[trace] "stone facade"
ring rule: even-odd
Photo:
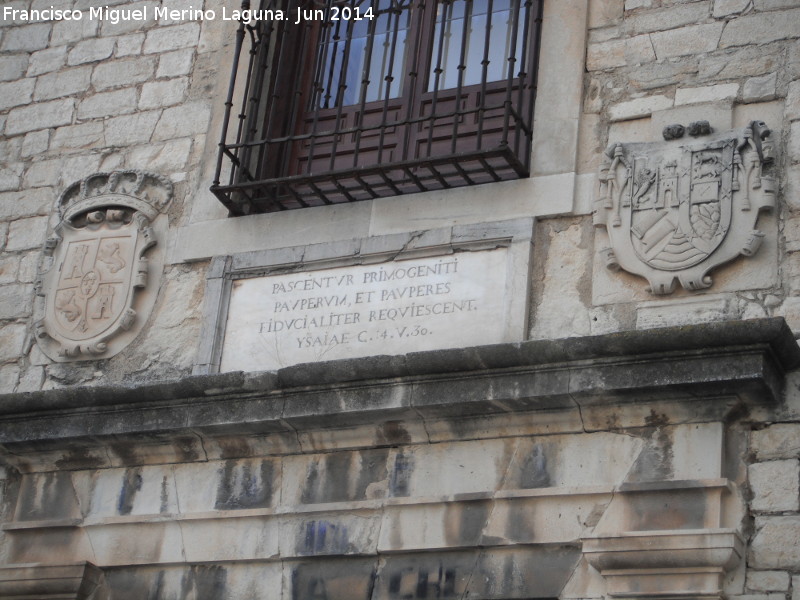
[[[153,17],[156,8],[221,10],[209,0],[10,1],[0,21],[0,566],[0,597],[237,599],[472,598],[709,598],[799,600],[800,591],[800,374],[795,336],[800,335],[800,5],[796,0],[545,0],[530,179],[230,219],[211,192],[237,22]],[[469,310],[473,287],[490,287],[500,299],[492,314],[462,321],[429,345],[378,343],[384,356],[353,352],[327,363],[325,352],[238,372],[234,319],[228,319],[229,301],[250,294],[249,278],[275,285],[332,272],[367,282],[370,272],[433,269],[458,256],[485,273],[462,280],[449,272],[430,293],[454,294],[431,310]],[[59,253],[53,240],[65,226],[63,201],[79,181],[101,181],[106,199],[118,189],[108,182],[127,173],[159,176],[172,197],[153,214],[155,249],[140,249],[151,286],[131,286],[136,327],[114,330],[109,351],[58,354],[43,325],[57,306]],[[613,229],[614,211],[625,202],[666,202],[659,188],[698,207],[686,220],[711,222],[709,241],[758,230],[760,246],[736,237],[703,271],[673,290],[640,245],[648,269],[629,269],[617,249],[645,230],[623,209],[623,237]],[[148,10],[149,19],[28,20],[21,11],[52,8]],[[81,227],[112,227],[120,203],[106,200]],[[665,173],[681,148],[695,148],[684,184]],[[400,304],[365,307],[342,320],[389,319]],[[352,343],[379,330],[353,328]],[[711,197],[701,190],[709,180],[722,181]]]

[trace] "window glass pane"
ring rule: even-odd
[[[363,93],[365,102],[381,100],[387,97],[394,98],[401,96],[406,62],[408,29],[410,25],[410,0],[367,0],[354,5],[349,3],[335,3],[341,10],[341,17],[347,10],[352,18],[333,21],[324,29],[318,49],[317,62],[317,92],[315,102],[319,108],[333,108],[340,105],[359,104]],[[371,7],[373,18],[354,19],[357,15],[364,16]]]
[[[486,82],[507,79],[510,57],[516,57],[513,76],[525,67],[522,61],[522,44],[525,18],[524,7],[520,7],[515,23],[515,2],[511,0],[493,0],[490,7],[490,0],[446,0],[438,3],[433,43],[433,50],[427,90],[454,88],[458,86],[460,74],[463,70],[462,86],[481,84],[483,74],[483,63],[485,54],[488,61],[486,69]],[[487,28],[489,29],[488,53],[486,52]],[[513,37],[515,27],[518,31],[515,45]],[[488,16],[491,9],[491,24]]]

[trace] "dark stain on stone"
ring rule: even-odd
[[[305,522],[303,535],[299,537],[296,549],[297,553],[301,555],[330,554],[348,554],[351,549],[346,525],[324,520],[313,520]]]
[[[411,476],[414,470],[414,458],[413,454],[405,454],[402,452],[398,452],[395,457],[394,464],[389,482],[389,497],[405,497],[409,496],[409,489]]]
[[[351,500],[362,500],[367,498],[367,490],[370,485],[374,483],[386,480],[388,476],[387,465],[389,454],[389,449],[376,449],[376,450],[359,453],[360,463],[360,468],[355,493],[355,497]]]
[[[90,453],[89,449],[85,447],[71,449],[61,458],[54,464],[60,469],[90,469],[104,466],[104,460]]]
[[[529,543],[533,542],[535,538],[532,524],[535,510],[534,505],[530,504],[520,506],[515,503],[511,503],[508,508],[505,532],[506,539],[521,543]]]
[[[133,465],[139,462],[139,459],[134,446],[126,443],[117,443],[115,444],[110,444],[109,446],[112,452],[116,454],[124,465]]]
[[[301,502],[304,504],[311,504],[316,502],[315,496],[315,492],[319,478],[319,464],[318,459],[313,459],[308,465],[306,473],[305,484],[302,491]]]
[[[143,483],[141,472],[141,467],[135,467],[126,469],[123,479],[117,506],[118,514],[123,515],[127,515],[131,513],[136,494],[140,491]]]
[[[232,510],[252,508],[265,508],[271,505],[272,497],[273,463],[267,460],[261,461],[257,469],[254,469],[254,461],[225,461],[223,468],[218,473],[218,482],[215,506],[216,510]]]
[[[379,427],[376,441],[376,445],[396,445],[406,443],[410,443],[411,439],[410,435],[404,427],[402,421],[387,421]]]
[[[650,414],[645,419],[645,423],[650,427],[659,427],[664,426],[669,424],[669,419],[666,414],[659,414],[653,409],[651,409]]]
[[[374,560],[350,559],[331,559],[297,564],[291,568],[291,600],[369,600],[378,596],[374,592],[376,577],[376,564]]]
[[[483,501],[477,502],[470,502],[452,503],[445,506],[445,538],[449,546],[471,545],[473,546],[479,543],[481,534],[487,522],[489,511],[490,503]]]
[[[22,481],[19,494],[17,519],[22,521],[43,519],[64,518],[76,516],[77,508],[70,472],[48,472],[39,474],[25,476]]]
[[[148,596],[148,600],[161,600],[164,596],[164,592],[163,588],[164,584],[164,570],[159,570],[154,581]]]
[[[181,598],[184,599],[192,598],[196,600],[223,600],[228,597],[226,593],[227,574],[226,570],[222,566],[214,565],[192,565],[183,577],[181,584]]]
[[[197,447],[199,442],[195,437],[179,437],[174,442],[176,450],[177,456],[179,462],[194,462],[201,458],[200,452]]]
[[[160,503],[160,512],[163,513],[167,512],[168,508],[169,497],[168,488],[168,479],[165,474],[162,478],[161,488]]]
[[[249,456],[253,453],[246,438],[242,437],[237,437],[235,438],[219,438],[216,441],[220,449],[221,458],[226,459],[244,458]]]
[[[705,492],[701,490],[681,490],[673,492],[661,492],[657,495],[649,494],[631,494],[628,500],[631,523],[633,531],[679,529],[701,529],[705,527]]]
[[[672,478],[673,472],[673,445],[670,428],[664,427],[644,430],[642,437],[645,441],[645,445],[636,459],[625,481],[634,482],[655,481]]]
[[[521,463],[520,487],[523,489],[532,489],[549,487],[551,484],[551,477],[548,471],[548,461],[545,447],[541,444],[536,444]]]

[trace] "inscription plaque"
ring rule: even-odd
[[[490,344],[507,341],[508,248],[486,251],[460,252],[443,256],[233,280],[225,333],[220,371],[267,370],[305,362]]]

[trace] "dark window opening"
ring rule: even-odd
[[[239,27],[216,174],[212,190],[234,216],[353,201],[528,177],[542,0],[261,0],[262,15],[277,17],[282,10],[286,19],[268,18]],[[239,113],[234,110],[234,98],[242,97]]]

